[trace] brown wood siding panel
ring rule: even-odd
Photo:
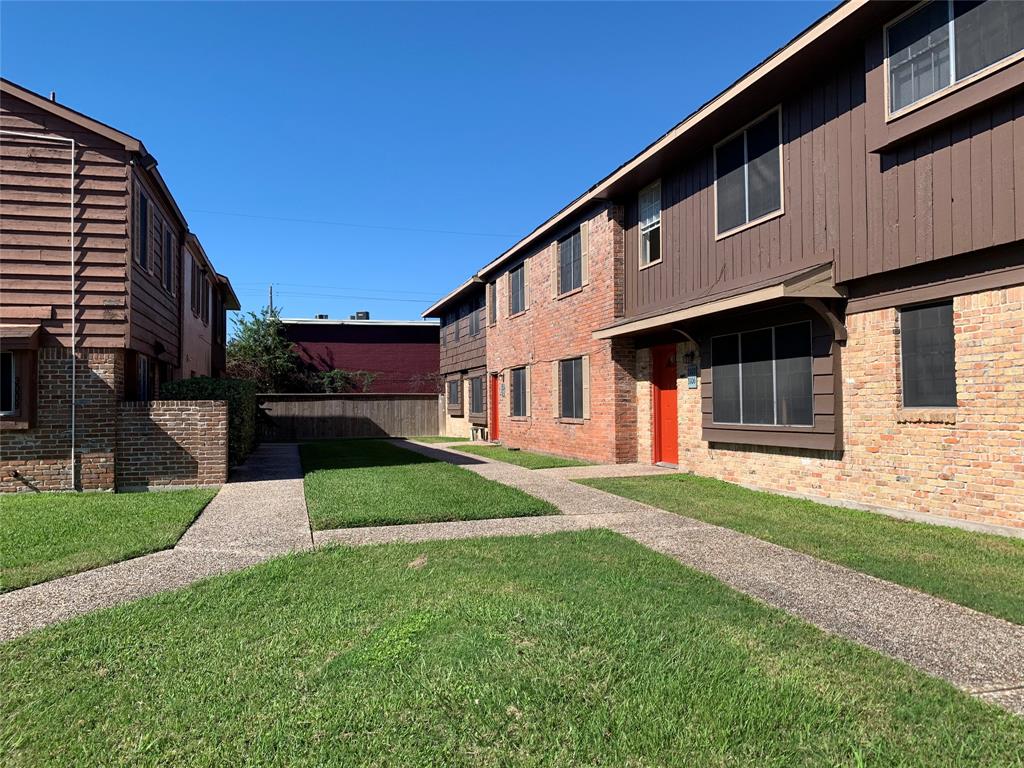
[[[71,332],[71,300],[70,147],[66,144],[2,134],[0,138],[0,272],[4,322],[38,322],[42,318],[46,336],[67,343]],[[76,325],[77,343],[84,347],[123,347],[125,342],[127,303],[125,264],[128,245],[127,220],[128,155],[122,147],[6,94],[0,107],[0,129],[36,133],[76,139],[75,216],[74,234],[77,300]]]
[[[1014,168],[1010,158],[1014,158],[1013,123],[1013,105],[1009,101],[993,109],[991,135],[993,226],[993,242],[998,243],[1005,243],[1016,239],[1015,204]]]
[[[486,308],[481,308],[475,311],[479,314],[480,331],[477,336],[471,337],[469,333],[470,318],[469,314],[458,321],[460,333],[459,342],[452,341],[452,327],[442,327],[442,333],[447,333],[447,341],[440,349],[440,371],[442,375],[462,372],[486,366]]]

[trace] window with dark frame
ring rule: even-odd
[[[714,423],[789,426],[813,426],[813,364],[810,322],[801,322],[713,337],[711,343],[712,369],[712,418]]]
[[[137,355],[137,376],[136,385],[137,399],[143,401],[149,401],[151,397],[150,361],[145,355]]]
[[[476,337],[480,332],[481,328],[479,308],[475,308],[470,312],[469,323],[469,333],[470,337]]]
[[[451,407],[458,407],[461,403],[461,381],[456,379],[447,381],[447,395],[448,405]]]
[[[983,0],[979,2],[964,2],[960,0],[930,0],[886,28],[886,37],[889,103],[889,113],[895,113],[984,70],[1024,50],[1024,4],[1016,0]]]
[[[584,415],[583,368],[583,361],[581,357],[559,361],[560,408],[559,413],[561,418],[574,419],[582,419]]]
[[[483,377],[477,376],[470,379],[470,413],[475,414],[482,414],[484,410],[483,401]]]
[[[460,339],[460,335],[461,313],[457,310],[452,314],[453,336],[453,342],[458,342]]]
[[[640,192],[638,200],[639,212],[640,253],[639,259],[641,267],[656,263],[661,260],[661,183],[659,179],[645,188]]]
[[[201,270],[200,289],[200,301],[201,319],[204,324],[208,324],[210,312],[210,285],[206,270]]]
[[[147,197],[143,191],[139,188],[138,193],[138,207],[137,216],[138,236],[136,242],[136,261],[142,268],[148,268],[149,228],[149,202]]]
[[[175,257],[175,239],[169,227],[165,226],[164,231],[164,246],[162,283],[164,288],[169,292],[173,292],[173,281]]]
[[[509,314],[514,315],[524,311],[526,307],[525,304],[525,263],[523,263],[508,272],[509,289]]]
[[[578,228],[572,234],[558,242],[557,246],[558,250],[557,293],[560,295],[582,287],[582,242],[581,233]]]
[[[510,369],[510,396],[511,400],[510,415],[516,417],[525,417],[527,413],[526,381],[527,371],[525,367],[519,367]]]
[[[955,359],[955,345],[952,301],[937,304],[901,309],[900,314],[900,328],[903,392],[903,403],[905,407],[955,407],[957,403]]]
[[[489,298],[489,306],[488,310],[489,316],[489,324],[494,325],[497,321],[497,284],[493,282],[488,284]]]
[[[780,110],[775,110],[715,148],[717,233],[721,235],[760,219],[781,209],[782,201],[781,181]]]
[[[0,352],[0,415],[13,415],[16,411],[16,369],[13,351]]]

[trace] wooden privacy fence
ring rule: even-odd
[[[264,441],[294,441],[335,438],[435,435],[439,433],[439,397],[435,394],[398,394],[347,393],[343,394],[261,394],[261,412],[258,420],[260,437]]]

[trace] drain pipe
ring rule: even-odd
[[[4,130],[0,130],[0,134],[42,141],[63,142],[68,144],[71,151],[69,220],[70,226],[70,308],[71,318],[70,337],[71,371],[70,383],[71,389],[70,416],[70,490],[75,490],[76,458],[76,406],[77,384],[76,377],[77,361],[76,357],[77,337],[76,304],[77,300],[76,283],[75,213],[76,141],[72,138]]]

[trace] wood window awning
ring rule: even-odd
[[[845,291],[835,286],[832,263],[827,263],[777,278],[771,282],[724,298],[695,300],[646,316],[627,319],[593,332],[594,339],[609,339],[644,334],[667,328],[684,321],[707,317],[718,313],[752,307],[785,298],[803,299],[820,303],[820,299],[845,298]],[[829,319],[838,340],[845,340],[845,330],[837,326],[833,319]],[[821,313],[824,307],[814,307]]]
[[[29,350],[36,350],[39,346],[39,332],[42,324],[0,324],[0,348],[4,351]]]

